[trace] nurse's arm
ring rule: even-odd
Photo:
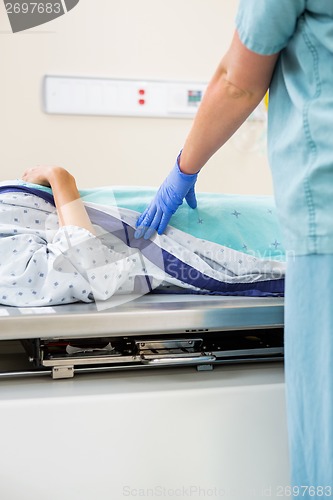
[[[84,228],[94,234],[95,232],[80,196],[79,192],[77,188],[75,179],[68,171],[61,167],[55,166],[41,166],[28,169],[23,173],[22,178],[24,181],[51,187],[53,194],[58,214],[60,227],[72,225]]]
[[[252,52],[244,46],[235,32],[231,46],[219,65],[213,77],[208,86],[190,132],[184,146],[180,161],[180,167],[183,172],[189,174],[197,172],[209,159],[235,132],[262,100],[269,87],[273,73],[279,54],[265,56]]]

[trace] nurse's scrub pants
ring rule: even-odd
[[[285,339],[285,368],[288,428],[292,486],[300,488],[299,494],[294,488],[294,498],[302,499],[333,498],[333,255],[307,255],[289,258],[286,276]]]

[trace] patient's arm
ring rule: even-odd
[[[51,187],[53,192],[55,202],[58,213],[60,226],[74,225],[80,227],[85,228],[93,234],[95,234],[94,230],[79,194],[74,177],[68,171],[61,167],[55,166],[39,166],[28,169],[23,173],[22,178],[24,181]]]

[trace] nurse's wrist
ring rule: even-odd
[[[193,175],[199,173],[201,167],[199,168],[195,166],[191,168],[184,159],[183,156],[183,152],[181,151],[178,156],[177,159],[178,169],[179,167],[180,172],[186,175]]]

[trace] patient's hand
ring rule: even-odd
[[[70,176],[69,172],[67,172],[64,168],[56,166],[47,166],[49,165],[44,166],[36,166],[25,170],[22,175],[22,180],[26,182],[37,184],[45,186],[50,187],[54,178],[59,176],[64,177]]]
[[[75,179],[68,171],[61,167],[55,166],[37,166],[23,171],[22,180],[24,181],[50,187],[52,188],[55,203],[58,213],[60,226],[73,225],[85,228],[93,234],[95,234],[94,230],[84,206],[77,188]]]

